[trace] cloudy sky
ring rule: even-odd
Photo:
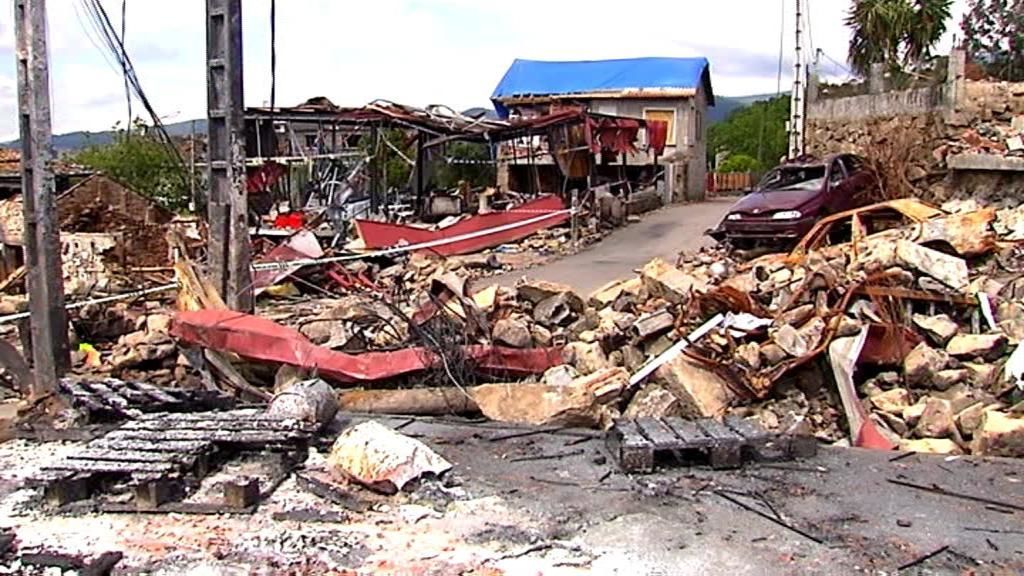
[[[782,5],[786,4],[784,85],[790,82],[794,0],[522,0],[512,3],[481,0],[284,0],[277,4],[277,103],[288,106],[320,94],[339,104],[358,105],[377,98],[418,105],[443,103],[458,109],[487,104],[490,93],[514,58],[557,60],[657,56],[706,56],[711,61],[714,90],[720,95],[744,95],[776,92]],[[171,122],[205,116],[204,35],[204,0],[127,0],[127,45],[141,81],[157,112]],[[104,130],[127,117],[123,81],[90,28],[79,0],[48,0],[54,131]],[[270,82],[269,0],[243,0],[246,105],[267,104]],[[810,0],[810,42],[828,56],[822,60],[829,73],[843,78],[848,34],[842,22],[850,0]],[[17,136],[16,82],[11,1],[0,5],[0,142]],[[956,0],[954,23],[942,47],[947,49],[967,0]],[[119,19],[121,0],[103,0],[109,14]]]

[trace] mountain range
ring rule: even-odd
[[[54,147],[59,152],[73,151],[94,145],[105,145],[112,142],[115,132],[111,130],[98,132],[78,131],[53,136]],[[709,109],[709,123],[713,124],[724,120],[732,111],[749,105],[755,102],[772,98],[773,94],[732,97],[726,96],[716,96],[716,105]],[[171,136],[183,137],[192,134],[194,121],[196,133],[205,134],[208,121],[204,118],[193,121],[185,121],[164,125]],[[475,107],[465,110],[465,114],[475,117],[482,114],[493,115],[493,110],[489,107]],[[16,148],[20,146],[19,140],[0,143],[0,148]]]

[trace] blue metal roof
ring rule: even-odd
[[[499,101],[504,98],[522,96],[566,95],[601,92],[615,92],[627,90],[660,89],[697,89],[702,84],[706,90],[710,105],[714,103],[711,86],[709,64],[707,58],[676,58],[651,57],[627,59],[559,62],[555,61],[515,60],[495,89],[491,98],[499,115],[506,117],[509,111]]]

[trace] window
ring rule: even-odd
[[[668,124],[666,141],[666,145],[672,146],[676,146],[675,121],[675,110],[671,109],[643,109],[644,120],[649,121],[660,121]]]
[[[845,171],[840,160],[837,159],[832,162],[829,180],[830,185],[834,187],[840,185],[846,177]]]

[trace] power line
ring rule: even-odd
[[[122,66],[127,107],[127,128],[126,135],[130,139],[131,127],[133,121],[131,97],[127,71],[126,67]],[[120,39],[122,44],[125,44],[126,32],[126,0],[122,0],[121,9],[121,35]]]

